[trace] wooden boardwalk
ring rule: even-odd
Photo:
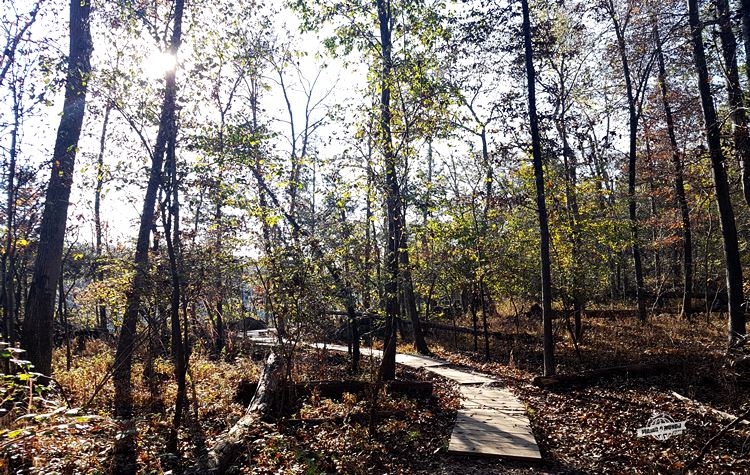
[[[458,412],[448,447],[448,453],[465,455],[486,456],[494,456],[533,461],[541,461],[541,455],[532,431],[525,407],[508,389],[493,386],[499,382],[490,376],[472,371],[451,366],[448,362],[436,358],[405,354],[396,354],[396,363],[413,368],[425,370],[459,383],[462,407]],[[246,336],[257,344],[271,346],[277,342],[272,331],[268,330],[249,331]],[[339,352],[347,352],[348,348],[344,345],[312,343],[311,347]],[[382,351],[370,348],[361,348],[362,356],[382,357]]]

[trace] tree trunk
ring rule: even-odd
[[[134,351],[137,322],[143,293],[147,283],[149,259],[148,246],[155,213],[156,197],[161,179],[162,166],[168,142],[175,131],[175,109],[176,95],[175,70],[169,70],[165,76],[165,94],[160,116],[160,121],[141,218],[134,260],[136,270],[131,288],[128,293],[125,313],[117,347],[115,371],[113,377],[115,389],[115,414],[121,418],[130,418],[132,414],[132,398],[130,384],[132,357]],[[175,21],[169,53],[176,56],[181,40],[181,28],[184,0],[175,0]]]
[[[724,64],[727,91],[733,125],[733,138],[737,157],[741,165],[743,193],[746,203],[750,206],[750,136],[748,132],[747,116],[744,105],[745,103],[742,88],[740,83],[736,52],[737,47],[730,16],[730,8],[728,0],[714,0],[716,6],[720,32],[721,47]]]
[[[689,20],[695,64],[711,163],[717,203],[719,209],[726,265],[729,317],[728,341],[730,349],[746,331],[744,311],[742,307],[743,301],[743,278],[738,243],[737,232],[726,171],[724,167],[724,155],[721,147],[720,124],[717,117],[710,88],[710,80],[706,62],[702,31],[697,0],[688,0]]]
[[[346,291],[347,298],[346,307],[347,323],[350,330],[349,348],[351,351],[351,364],[350,369],[353,374],[359,372],[360,350],[360,332],[359,325],[353,300],[351,297],[351,290]],[[345,206],[341,206],[340,217],[344,241],[348,241],[350,238],[346,222],[346,211]],[[351,257],[348,251],[343,255],[344,263],[344,279],[349,279],[350,271],[350,264]],[[343,284],[347,289],[351,289],[351,285]],[[299,235],[299,231],[295,234]]]
[[[637,99],[633,89],[632,79],[630,71],[624,34],[625,34],[615,16],[614,7],[611,7],[611,13],[616,33],[626,89],[628,103],[629,119],[628,192],[628,208],[632,243],[631,249],[636,280],[636,294],[638,314],[641,321],[645,321],[647,317],[645,301],[645,294],[642,262],[639,239],[639,229],[637,213],[636,191],[637,177],[637,137],[639,116],[637,112]]]
[[[113,452],[112,469],[113,473],[132,474],[137,470],[135,455],[134,425],[131,420],[133,403],[131,381],[133,354],[137,347],[136,334],[142,298],[148,282],[149,258],[148,247],[155,214],[156,197],[161,180],[162,167],[168,143],[175,134],[176,70],[172,69],[165,74],[165,94],[160,115],[159,128],[152,157],[152,162],[141,216],[134,260],[135,273],[131,287],[127,295],[126,308],[117,345],[113,375],[115,416],[123,421],[123,427],[125,431],[117,441]],[[184,0],[175,0],[174,23],[169,49],[169,53],[176,56],[181,42],[182,18],[184,7]]]
[[[104,180],[104,157],[108,125],[112,106],[108,103],[105,110],[100,138],[99,149],[99,153],[97,159],[96,178],[94,202],[95,245],[95,278],[98,282],[102,282],[104,278],[103,272],[101,271],[102,239],[101,212],[100,212],[102,191]],[[99,299],[97,302],[97,315],[99,328],[106,333],[108,332],[106,307],[103,300]]]
[[[561,65],[559,78],[560,84],[560,119],[557,126],[563,145],[562,155],[565,172],[565,187],[566,205],[571,236],[571,258],[572,263],[571,270],[571,296],[573,301],[574,319],[574,327],[573,336],[576,342],[580,341],[583,331],[582,322],[583,303],[579,265],[581,243],[580,220],[580,215],[577,197],[577,172],[574,153],[568,142],[568,134],[565,114],[567,109],[564,71]]]
[[[40,229],[40,239],[29,296],[27,302],[21,342],[37,372],[51,374],[55,288],[61,271],[62,255],[75,160],[85,109],[85,101],[90,72],[90,59],[92,48],[89,24],[91,2],[70,1],[70,42],[63,114],[60,120],[52,161],[52,169],[45,200],[45,204]]]
[[[220,357],[224,347],[225,341],[224,318],[223,319],[224,305],[223,295],[224,289],[222,270],[222,262],[219,260],[216,279],[217,293],[215,329],[216,337],[213,351],[216,358]],[[217,226],[217,234],[215,243],[216,257],[218,258],[223,255],[221,251],[222,243],[221,224],[222,210],[222,206],[219,200],[216,205],[215,221]],[[217,200],[221,199],[218,195]]]
[[[488,311],[487,292],[485,282],[485,275],[487,272],[487,262],[484,250],[484,246],[488,239],[488,231],[490,228],[490,210],[492,199],[494,176],[494,171],[490,159],[486,134],[486,127],[482,126],[480,137],[482,145],[482,154],[483,164],[485,168],[485,200],[482,214],[481,231],[478,237],[477,255],[480,268],[479,287],[480,302],[482,311],[482,317],[484,344],[484,352],[485,360],[490,361],[490,351],[488,317]]]
[[[656,173],[652,156],[650,142],[648,135],[644,138],[645,146],[645,157],[651,178],[648,183],[649,189],[649,199],[651,218],[653,224],[651,226],[651,240],[654,247],[653,251],[654,263],[654,279],[657,289],[661,287],[661,269],[662,265],[661,260],[661,253],[657,242],[659,237],[658,220],[658,211],[656,195]]]
[[[363,311],[368,313],[371,309],[371,288],[372,280],[371,276],[372,248],[372,235],[371,230],[372,214],[372,196],[373,180],[371,166],[371,153],[368,146],[367,180],[366,191],[365,218],[365,239],[363,256],[362,301]]]
[[[478,353],[478,334],[479,336],[478,327],[477,302],[478,300],[477,296],[478,292],[474,287],[475,283],[472,283],[470,302],[469,306],[471,314],[472,319],[473,337],[473,351]]]
[[[479,281],[479,286],[480,300],[482,311],[483,338],[484,340],[484,356],[486,361],[490,361],[490,342],[489,337],[488,314],[488,308],[486,296],[486,288],[484,282],[484,277],[482,276]]]
[[[18,90],[13,82],[11,86],[13,101],[13,114],[14,118],[7,170],[6,226],[6,234],[3,253],[0,264],[2,292],[0,294],[2,300],[4,321],[3,332],[9,343],[13,345],[16,339],[14,319],[15,310],[14,287],[15,260],[14,243],[15,202],[16,188],[15,184],[16,178],[16,163],[18,142],[18,135],[21,123]]]
[[[403,294],[406,312],[412,324],[412,330],[414,338],[414,343],[418,353],[424,355],[429,355],[430,353],[428,346],[425,340],[423,330],[420,323],[414,291],[412,276],[410,269],[409,257],[408,252],[405,247],[406,243],[404,242],[399,256],[401,273],[401,290]],[[405,240],[406,232],[403,235]]]
[[[658,25],[655,19],[654,28],[661,95],[665,116],[672,155],[672,162],[674,169],[674,187],[681,218],[682,243],[683,297],[681,315],[686,319],[690,319],[692,307],[693,277],[692,238],[689,207],[685,191],[683,173],[683,165],[676,137],[671,106],[669,100],[669,92],[666,80],[666,71]]]
[[[743,45],[745,53],[745,70],[749,83],[750,81],[750,0],[741,0],[740,14],[742,22]]]
[[[176,161],[176,124],[173,123],[167,149],[167,170],[170,188],[167,193],[170,197],[168,200],[169,210],[162,210],[162,218],[165,222],[164,231],[168,254],[172,289],[170,301],[170,320],[172,331],[172,343],[174,359],[174,371],[177,384],[173,422],[167,444],[167,451],[177,454],[178,444],[178,433],[181,423],[184,406],[186,399],[186,383],[187,363],[186,340],[182,336],[182,328],[180,316],[181,299],[181,256],[179,198],[179,184],[177,180]]]
[[[385,260],[387,276],[385,282],[386,331],[383,357],[380,368],[380,377],[385,380],[395,380],[396,331],[396,322],[399,316],[399,251],[403,242],[401,196],[397,173],[397,161],[393,147],[391,129],[391,90],[392,52],[390,23],[391,17],[390,4],[384,0],[376,0],[377,12],[381,41],[381,59],[382,63],[381,78],[380,129],[385,167],[387,222],[388,233]]]
[[[533,62],[533,55],[528,0],[521,0],[523,17],[523,29],[528,95],[528,105],[532,144],[532,150],[535,179],[536,197],[540,231],[540,250],[541,270],[543,338],[544,364],[543,375],[548,376],[554,375],[555,370],[553,332],[552,325],[551,265],[550,254],[550,237],[545,196],[545,188],[543,163],[536,105],[535,84],[535,72]]]

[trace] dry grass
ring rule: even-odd
[[[71,370],[65,369],[65,350],[56,350],[54,355],[55,379],[59,386],[57,404],[79,409],[79,414],[98,416],[80,423],[74,418],[17,423],[31,434],[5,447],[5,470],[9,473],[25,470],[29,473],[105,473],[108,468],[110,450],[118,428],[116,422],[111,418],[114,392],[112,382],[108,377],[113,360],[114,348],[105,342],[91,340],[82,353],[73,357]],[[242,415],[244,408],[234,401],[236,382],[243,378],[258,379],[258,365],[246,358],[239,358],[232,362],[212,361],[201,353],[191,358],[189,381],[189,394],[190,406],[185,429],[181,433],[181,449],[190,457],[200,450],[205,441],[222,432]],[[159,394],[155,406],[143,377],[143,367],[141,363],[134,364],[132,381],[134,401],[137,415],[139,463],[146,473],[161,473],[164,469],[162,458],[166,436],[171,426],[172,412],[176,391],[172,365],[167,359],[157,358],[155,365],[158,381]],[[153,407],[165,408],[154,412]],[[195,418],[196,400],[198,410]]]

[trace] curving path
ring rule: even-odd
[[[534,461],[542,460],[524,405],[506,388],[496,386],[499,381],[487,375],[452,366],[446,361],[436,358],[398,353],[396,357],[396,363],[416,369],[421,368],[445,378],[452,380],[459,384],[462,407],[457,413],[456,422],[451,435],[448,452],[456,454],[469,455],[495,456]],[[246,331],[246,337],[258,345],[273,346],[277,341],[272,330]],[[348,352],[347,346],[332,344],[312,343],[308,346],[339,352]],[[382,357],[382,351],[370,348],[362,348],[362,356]]]

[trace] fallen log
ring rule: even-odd
[[[676,398],[685,402],[688,402],[698,407],[699,410],[703,413],[713,414],[720,419],[727,421],[731,421],[737,418],[736,416],[714,408],[705,404],[682,395],[676,392],[672,391],[671,394]],[[746,425],[750,425],[750,421],[744,419],[739,423]]]
[[[682,473],[687,473],[698,464],[709,450],[711,448],[730,430],[737,426],[741,422],[750,417],[750,407],[732,421],[723,427],[717,434],[707,441],[696,456],[682,468]]]
[[[254,425],[261,419],[270,415],[274,410],[274,396],[279,390],[283,368],[282,360],[272,353],[268,357],[252,400],[248,406],[245,413],[230,430],[216,440],[204,458],[197,464],[185,472],[190,475],[207,474],[216,475],[223,474],[239,456],[245,444],[245,440]]]
[[[370,382],[354,380],[344,380],[342,381],[313,381],[293,384],[283,389],[298,397],[304,397],[316,392],[320,397],[332,399],[341,399],[346,392],[359,395],[368,394],[376,384]],[[395,380],[385,383],[387,391],[393,394],[418,399],[425,399],[431,397],[434,385],[430,382]],[[250,395],[255,394],[257,383],[249,382],[244,380],[239,383],[235,396],[235,400],[244,404]]]
[[[538,376],[533,379],[533,384],[539,387],[545,388],[549,388],[557,386],[565,386],[584,385],[606,377],[616,376],[633,377],[645,377],[662,373],[673,369],[678,365],[670,363],[660,363],[656,364],[635,364],[603,368],[592,370],[577,374],[564,374],[552,376]]]

